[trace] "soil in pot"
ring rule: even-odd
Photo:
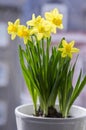
[[[45,116],[46,117],[59,118],[63,118],[61,113],[60,113],[56,110],[57,109],[52,106],[51,105],[48,109],[48,114],[46,115]],[[43,112],[39,106],[38,112],[37,110],[36,115],[37,116],[44,116],[43,114]]]

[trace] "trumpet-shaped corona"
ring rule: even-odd
[[[24,39],[24,40],[25,45],[30,38],[30,30],[28,29],[29,28],[23,25],[21,25],[18,27],[18,31],[17,34],[19,37]]]

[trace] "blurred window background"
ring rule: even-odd
[[[14,113],[15,107],[21,104],[26,103],[30,103],[32,102],[23,79],[22,74],[20,68],[18,56],[18,43],[20,43],[19,39],[16,38],[14,41],[11,41],[10,36],[8,36],[7,31],[7,22],[10,21],[14,22],[17,18],[20,18],[22,24],[26,24],[26,21],[31,19],[33,13],[37,15],[43,15],[45,11],[48,11],[54,8],[58,8],[60,11],[64,16],[63,20],[64,28],[63,30],[59,31],[58,31],[56,35],[53,35],[52,41],[53,45],[57,43],[57,39],[59,43],[59,40],[64,36],[68,41],[75,40],[77,44],[78,49],[79,47],[80,49],[80,55],[77,62],[76,69],[76,74],[74,77],[74,82],[72,83],[75,83],[77,76],[79,73],[79,69],[82,68],[83,70],[83,75],[86,74],[86,0],[74,0],[76,1],[70,0],[45,0],[47,1],[41,0],[0,0],[0,130],[17,130],[15,120],[15,115]],[[75,104],[85,107],[86,107],[86,100],[85,102],[86,96],[86,88],[84,88],[84,89],[77,100],[76,99]]]

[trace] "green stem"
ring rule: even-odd
[[[48,114],[48,108],[47,104],[44,104],[44,115],[47,116]]]

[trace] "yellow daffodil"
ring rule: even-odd
[[[18,31],[17,34],[19,37],[24,39],[24,40],[25,45],[30,38],[30,30],[28,29],[29,28],[23,25],[21,25],[18,27]]]
[[[37,35],[38,40],[40,40],[44,37],[50,37],[51,31],[51,26],[48,21],[44,20],[39,24],[39,25],[34,28],[37,30],[36,36]]]
[[[52,23],[53,27],[52,30],[53,28],[52,32],[56,33],[56,28],[63,29],[63,26],[62,21],[63,15],[59,13],[59,12],[56,8],[50,12],[46,12],[45,15],[46,20],[47,20]]]
[[[16,36],[19,24],[20,24],[20,20],[18,18],[14,23],[10,22],[8,22],[8,26],[7,31],[8,29],[8,34],[12,35],[11,36],[11,39],[14,40]]]
[[[63,40],[62,43],[63,48],[58,48],[58,50],[62,52],[62,57],[70,56],[68,57],[72,58],[72,54],[74,53],[78,53],[79,51],[79,49],[75,48],[74,47],[74,41],[72,41],[69,43],[66,42],[66,40]]]
[[[32,20],[26,22],[28,23],[25,23],[29,26],[36,26],[40,23],[42,23],[40,22],[44,19],[39,15],[36,19],[35,14],[32,15]]]

